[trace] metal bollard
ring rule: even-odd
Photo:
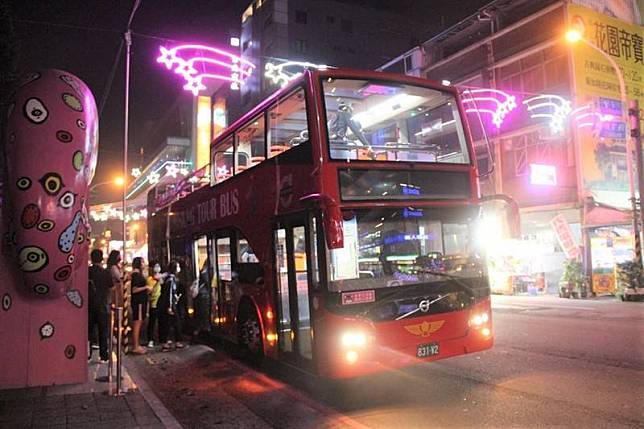
[[[122,362],[123,330],[123,307],[116,307],[116,315],[118,327],[117,344],[116,367],[116,395],[122,395]]]
[[[114,308],[110,305],[109,315],[110,319],[109,320],[109,343],[108,353],[109,351],[108,360],[108,377],[107,381],[111,384],[113,381],[113,352],[114,322],[115,324],[114,317]]]

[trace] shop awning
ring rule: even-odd
[[[595,204],[586,209],[584,228],[594,227],[630,224],[632,221],[631,212],[629,211],[622,210],[609,206],[595,203]]]

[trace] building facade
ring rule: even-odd
[[[633,241],[626,156],[628,129],[627,111],[622,105],[618,78],[606,55],[617,62],[626,82],[626,98],[642,101],[642,30],[636,1],[602,2],[587,0],[574,1],[530,0],[496,0],[474,14],[382,67],[386,70],[398,70],[440,81],[447,80],[461,89],[472,133],[475,139],[480,170],[485,173],[493,165],[493,172],[480,178],[483,195],[504,194],[514,199],[520,207],[522,238],[491,249],[493,270],[498,274],[494,287],[500,292],[558,291],[565,259],[580,259],[591,282],[592,293],[614,293],[616,264],[633,257]],[[568,45],[563,36],[568,28],[580,29],[586,41],[598,46],[605,54],[596,52],[586,44]]]
[[[265,77],[266,63],[279,64],[290,60],[339,67],[371,69],[415,45],[437,30],[438,24],[427,17],[421,18],[411,10],[399,7],[378,7],[368,2],[317,0],[253,0],[241,16],[240,53],[242,57],[254,63],[257,67],[255,72],[240,89],[240,105],[237,110],[231,105],[231,119],[236,119],[240,112],[246,111],[280,87],[268,77]]]

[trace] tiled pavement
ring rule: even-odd
[[[101,429],[136,428],[164,428],[175,429],[181,427],[153,392],[138,375],[133,365],[127,365],[128,357],[125,357],[123,369],[123,396],[113,396],[107,394],[110,385],[96,380],[107,373],[107,365],[94,360],[88,364],[88,382],[80,384],[0,390],[0,429],[19,428],[81,428]]]
[[[132,390],[121,396],[109,396],[104,393],[86,393],[46,395],[46,388],[34,388],[30,389],[19,389],[0,392],[0,428],[79,428],[104,429],[129,428],[157,428],[162,427],[161,422],[138,390]]]

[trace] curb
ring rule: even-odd
[[[170,412],[138,373],[135,368],[135,365],[129,364],[129,358],[124,355],[124,364],[130,377],[147,403],[148,403],[165,428],[172,429],[183,429],[183,427]]]

